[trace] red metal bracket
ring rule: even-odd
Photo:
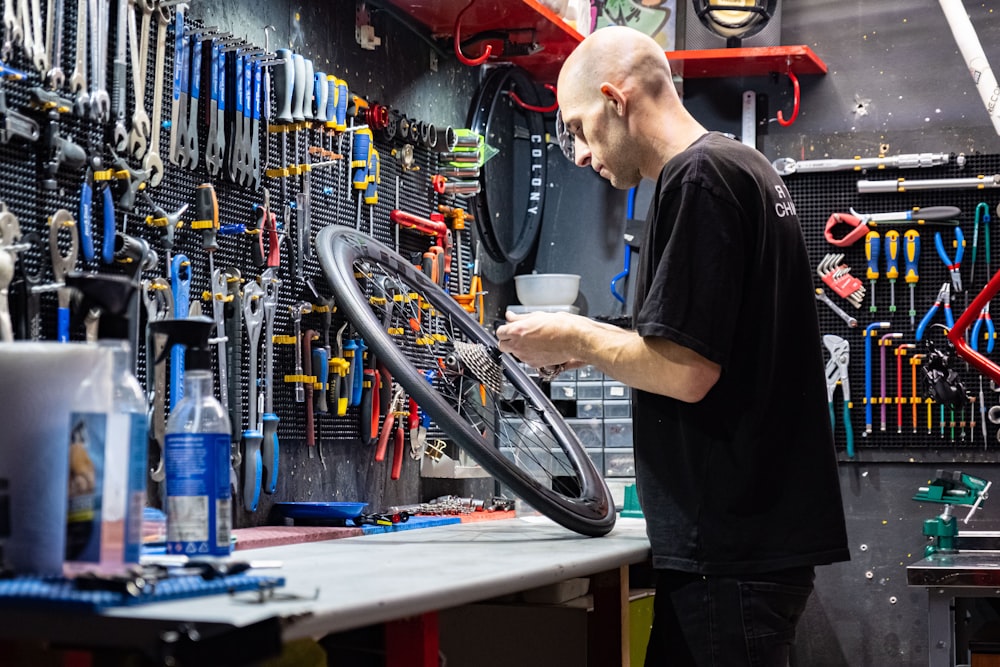
[[[462,17],[469,8],[474,4],[475,0],[471,0],[456,18],[454,29],[454,49],[457,59],[462,63],[469,66],[477,66],[485,63],[492,53],[492,46],[487,44],[482,55],[474,59],[470,59],[462,53],[461,46],[461,23]]]
[[[781,125],[785,127],[789,126],[794,123],[798,115],[800,108],[800,84],[794,72],[789,69],[787,73],[793,87],[793,109],[791,117],[785,120],[780,109],[777,114],[777,122]]]

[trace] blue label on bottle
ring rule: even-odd
[[[230,536],[231,530],[231,504],[229,482],[230,454],[230,435],[226,433],[174,433],[165,436],[166,495],[167,505],[167,553],[191,556],[224,556],[231,552]]]
[[[128,494],[125,521],[125,547],[124,558],[127,563],[138,563],[142,541],[142,528],[143,516],[146,499],[147,456],[148,442],[148,420],[145,414],[132,412],[130,422],[129,466],[128,475]]]

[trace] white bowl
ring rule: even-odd
[[[580,276],[576,274],[534,273],[514,276],[516,295],[523,306],[540,306],[571,305],[576,301],[579,289]]]

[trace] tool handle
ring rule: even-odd
[[[355,353],[355,358],[352,367],[353,376],[352,381],[352,387],[350,405],[355,406],[359,406],[361,402],[364,384],[364,353],[367,347],[363,339],[359,338],[356,340],[357,346]]]
[[[380,360],[377,364],[376,369],[379,375],[379,379],[383,390],[380,394],[379,409],[382,414],[388,414],[392,405],[393,394],[392,387],[392,377],[391,372]]]
[[[102,261],[106,264],[111,264],[114,260],[114,240],[116,233],[115,225],[116,213],[112,194],[110,189],[107,185],[102,188],[103,243],[102,250]]]
[[[370,130],[366,129],[361,129],[354,133],[354,142],[352,150],[352,158],[351,167],[354,171],[352,173],[352,182],[354,189],[365,191],[368,187],[369,164],[371,160],[371,149],[372,135]]]
[[[312,382],[304,382],[306,419],[306,444],[310,447],[315,447],[315,428],[313,404],[314,392],[314,388]],[[315,335],[315,331],[310,329],[304,332],[302,336],[302,366],[304,375],[308,376],[312,376],[312,340]]]
[[[346,81],[338,78],[337,83],[336,125],[336,130],[341,131],[346,130],[346,122],[347,110],[350,96],[348,87]]]
[[[836,420],[835,415],[834,404],[832,400],[828,402],[829,418],[830,416],[831,427],[835,429],[836,425]]]
[[[378,203],[378,186],[380,183],[380,158],[377,150],[371,148],[367,171],[367,186],[365,190],[364,198],[365,204],[374,205]]]
[[[218,249],[217,236],[219,225],[219,217],[218,202],[215,189],[210,183],[203,183],[197,186],[196,192],[195,211],[196,219],[194,223],[202,232],[202,248],[208,252],[212,252]]]
[[[268,212],[263,206],[257,205],[254,211],[254,217],[251,222],[246,228],[246,232],[251,235],[251,259],[254,265],[259,268],[264,268],[266,265],[265,254],[263,244],[263,230],[266,223]]]
[[[398,426],[395,432],[394,444],[393,463],[390,478],[395,481],[400,477],[403,460],[404,444],[404,430]]]
[[[918,271],[918,261],[920,250],[920,237],[917,230],[910,229],[905,232],[904,237],[904,243],[905,283],[917,283],[919,278]]]
[[[381,433],[379,435],[374,460],[379,463],[384,460],[387,448],[389,437],[393,432],[393,428],[395,419],[395,415],[391,412],[386,415],[385,420],[383,424]]]
[[[251,64],[252,80],[250,85],[251,93],[251,103],[252,107],[251,116],[253,120],[258,121],[261,119],[262,111],[262,73],[263,67],[259,60],[253,60]]]
[[[303,99],[302,114],[304,120],[309,121],[314,119],[313,100],[315,72],[313,62],[309,59],[304,59],[303,64],[303,71],[302,91]]]
[[[981,312],[973,327],[969,341],[969,345],[971,349],[978,352],[978,343],[984,318]]]
[[[898,255],[899,249],[899,239],[900,235],[897,230],[891,230],[886,232],[885,237],[885,241],[886,277],[890,280],[896,280],[899,275]]]
[[[262,483],[262,462],[261,445],[263,438],[262,432],[255,430],[243,431],[244,447],[244,472],[243,501],[245,510],[250,512],[257,511]]]
[[[870,281],[879,278],[878,259],[880,252],[880,236],[878,232],[870,231],[865,238],[865,254],[868,261],[867,266],[867,277]]]
[[[325,123],[329,119],[328,114],[328,98],[329,88],[326,72],[316,72],[314,75],[313,88],[313,92],[315,100],[315,111],[314,116],[315,120]]]
[[[940,304],[936,302],[921,320],[916,329],[915,340],[919,342],[922,340],[924,334]]]
[[[70,309],[67,307],[59,307],[57,314],[57,338],[58,342],[69,342],[70,322]]]
[[[81,225],[80,232],[81,248],[85,261],[92,261],[94,258],[94,251],[92,218],[93,190],[90,180],[89,172],[83,183],[81,190],[79,205],[79,218]]]
[[[913,211],[908,213],[908,219],[917,220],[930,220],[935,221],[948,220],[956,218],[961,214],[961,210],[957,207],[951,206],[934,206],[930,207],[916,207]]]
[[[846,448],[847,456],[853,458],[855,453],[854,448],[854,436],[850,413],[850,401],[846,400],[843,403],[843,418],[846,434]]]
[[[293,55],[290,49],[276,49],[276,56],[283,61],[273,67],[273,78],[274,94],[276,98],[276,118],[279,123],[287,124],[293,122],[292,111],[292,104],[294,77],[294,70]]]
[[[344,357],[338,357],[331,361],[334,371],[331,376],[330,381],[330,399],[337,416],[343,416],[347,413],[348,402],[343,390],[346,376],[350,366],[349,362]]]
[[[262,464],[267,473],[265,479],[263,487],[265,493],[270,494],[275,493],[278,471],[280,450],[277,432],[279,417],[273,413],[265,413],[262,418],[263,434],[261,449]]]
[[[294,72],[294,76],[292,90],[292,119],[295,123],[304,121],[303,110],[303,104],[305,96],[305,73],[306,67],[304,57],[299,54],[292,54]]]
[[[314,402],[315,412],[326,415],[329,411],[327,399],[329,376],[328,351],[322,347],[318,347],[312,350],[312,362],[313,370],[317,373],[319,388],[315,395]]]
[[[340,399],[345,403],[343,412],[338,403],[338,415],[346,414],[346,407],[353,405],[352,399],[354,394],[353,390],[354,380],[356,373],[356,367],[359,361],[357,352],[358,344],[353,338],[344,343],[344,359],[348,362],[348,366],[342,386],[343,392]]]

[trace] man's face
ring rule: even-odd
[[[641,180],[634,150],[630,149],[631,142],[627,133],[625,119],[617,113],[615,104],[602,95],[586,101],[578,95],[569,94],[563,97],[560,108],[567,131],[573,139],[575,162],[579,167],[590,166],[617,189],[630,189]]]

